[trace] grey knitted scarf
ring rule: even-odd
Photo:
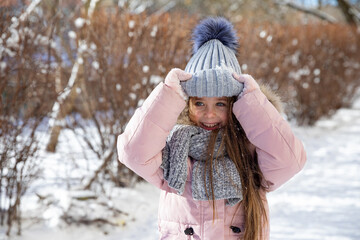
[[[162,163],[161,167],[164,171],[164,178],[173,189],[177,190],[178,194],[182,195],[184,191],[187,177],[187,157],[189,156],[195,161],[193,166],[191,183],[192,191],[192,195],[195,200],[205,200],[212,199],[210,184],[210,177],[209,170],[205,170],[205,164],[207,156],[207,149],[211,132],[196,126],[184,125],[176,125],[168,137],[166,145],[162,152]],[[215,200],[222,199],[228,200],[226,204],[232,206],[241,201],[242,197],[240,176],[233,161],[229,158],[225,150],[219,151],[221,143],[221,132],[219,132],[216,140],[213,158],[213,168],[212,168],[214,196]],[[206,177],[206,189],[204,179]]]

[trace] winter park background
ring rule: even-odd
[[[308,161],[303,171],[277,191],[268,194],[271,224],[271,239],[320,239],[351,240],[360,239],[360,26],[360,1],[283,1],[263,0],[242,1],[228,0],[191,1],[135,0],[35,0],[31,1],[1,0],[0,5],[0,154],[0,240],[65,239],[87,240],[100,239],[157,239],[157,214],[159,190],[144,182],[117,161],[116,140],[135,110],[158,83],[163,80],[169,70],[174,67],[184,67],[191,54],[190,30],[200,18],[210,15],[224,15],[233,22],[238,34],[240,44],[238,58],[243,72],[253,75],[258,81],[267,84],[281,95],[285,106],[284,113],[295,133],[303,142],[307,151]]]

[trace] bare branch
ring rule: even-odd
[[[338,5],[345,17],[347,22],[350,24],[360,25],[360,12],[356,7],[351,5],[347,0],[338,0]]]
[[[99,174],[105,169],[112,159],[112,157],[114,154],[116,147],[116,141],[114,141],[111,148],[108,149],[104,154],[104,156],[101,161],[102,161],[102,163],[100,167],[95,171],[94,175],[86,185],[84,188],[84,189],[88,190],[96,179],[97,179]]]
[[[306,13],[328,22],[330,23],[334,23],[338,22],[338,20],[332,16],[324,12],[317,9],[308,8],[294,3],[286,0],[279,0],[275,2],[277,3],[275,4],[286,6],[299,11]]]
[[[48,141],[47,147],[47,151],[54,152],[57,144],[59,134],[62,128],[61,124],[63,117],[61,114],[61,108],[63,104],[67,99],[72,91],[75,95],[77,93],[73,91],[74,86],[78,80],[78,76],[79,68],[83,63],[81,45],[86,45],[86,40],[78,39],[78,43],[79,45],[77,53],[77,58],[73,66],[69,80],[67,85],[63,91],[58,97],[53,106],[50,116],[51,120],[49,122],[51,129],[50,137]],[[89,20],[89,24],[91,24],[91,21],[94,10],[99,0],[90,0],[87,18]],[[72,101],[69,105],[73,105]]]

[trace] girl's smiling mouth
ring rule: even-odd
[[[213,130],[217,129],[221,127],[220,123],[202,123],[201,121],[200,126],[201,127],[207,130]]]

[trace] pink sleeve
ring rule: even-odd
[[[261,90],[257,89],[243,96],[234,104],[233,111],[245,131],[247,136],[251,143],[255,146],[258,157],[259,165],[267,182],[269,187],[269,191],[273,191],[287,181],[302,169],[306,161],[306,154],[303,145],[300,140],[295,137],[289,125],[281,116],[271,103],[267,99]]]
[[[120,161],[144,179],[162,189],[163,181],[162,171],[159,167],[162,161],[162,156],[161,151],[164,147],[170,131],[176,123],[178,117],[184,108],[186,103],[174,90],[162,83],[160,83],[152,92],[140,108],[137,109],[122,134],[118,136],[117,146],[119,162]]]

